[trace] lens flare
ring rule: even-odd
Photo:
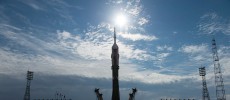
[[[125,15],[123,14],[118,14],[116,17],[115,21],[116,25],[121,26],[123,26],[127,24],[127,19]]]

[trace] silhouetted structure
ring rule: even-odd
[[[99,92],[99,88],[95,88],[95,92],[97,96],[97,100],[103,100],[103,98],[102,95],[104,95]]]
[[[224,86],[222,74],[221,70],[221,66],[220,66],[218,54],[217,49],[216,42],[214,38],[213,37],[212,44],[213,59],[214,67],[215,80],[216,88],[216,94],[217,100],[226,100]]]
[[[30,100],[30,84],[32,79],[33,81],[33,72],[31,71],[27,71],[27,81],[25,95],[24,96],[24,100]]]
[[[203,87],[202,94],[202,100],[210,100],[210,98],[207,86],[205,76],[206,74],[205,67],[200,67],[199,70],[199,75],[202,76],[202,83]]]
[[[119,70],[118,72],[119,68],[119,49],[117,44],[116,43],[116,31],[114,27],[114,43],[112,47],[112,52],[111,56],[112,62],[112,68],[111,66],[112,72],[112,88],[113,86],[112,91],[112,100],[120,100],[119,86],[119,82],[118,78],[119,78],[118,74]],[[95,88],[95,89],[94,93],[95,92],[97,96],[97,100],[103,100],[102,94],[99,92],[99,88]],[[128,95],[130,96],[129,99],[130,100],[134,100],[135,96],[135,94],[137,91],[137,89],[135,88],[131,89],[134,91]]]
[[[111,57],[112,61],[112,81],[113,79],[112,87],[113,85],[112,94],[112,100],[120,100],[119,89],[119,82],[118,78],[119,62],[119,52],[118,54],[119,50],[118,52],[119,49],[116,43],[116,32],[114,27],[114,43],[112,47],[112,53]]]
[[[44,98],[38,99],[32,99],[35,100],[71,100],[73,99],[68,99],[65,94],[62,93],[58,91],[56,91],[55,96],[55,98],[45,99]]]
[[[73,100],[71,99],[32,99],[35,100]]]
[[[135,100],[135,94],[137,91],[137,89],[136,88],[132,88],[132,93],[129,94],[129,100]]]
[[[195,99],[175,99],[172,98],[168,99],[160,99],[163,100],[197,100]]]

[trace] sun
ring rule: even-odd
[[[123,26],[127,24],[127,20],[128,21],[126,16],[125,15],[120,13],[121,14],[117,14],[115,21],[115,24],[119,26]]]

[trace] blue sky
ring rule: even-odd
[[[206,78],[211,100],[216,99],[211,47],[211,41],[213,34],[217,41],[218,49],[225,85],[226,95],[227,99],[230,98],[230,73],[226,73],[230,71],[230,9],[230,1],[226,0],[166,0],[115,0],[99,0],[95,1],[89,0],[0,0],[0,7],[0,81],[0,98],[11,100],[14,99],[22,99],[25,91],[26,80],[25,75],[28,69],[34,71],[34,79],[31,85],[31,99],[46,98],[54,98],[55,91],[61,91],[69,98],[76,100],[85,100],[96,99],[94,92],[94,88],[100,88],[103,95],[104,99],[111,99],[111,89],[112,85],[111,80],[112,75],[111,66],[111,49],[113,42],[113,27],[116,27],[117,33],[117,43],[119,47],[120,59],[120,64],[119,75],[121,99],[127,100],[132,87],[136,87],[138,91],[136,96],[136,100],[158,100],[162,98],[194,98],[200,100],[202,95],[202,84],[201,78],[198,74],[198,68],[201,66],[206,66],[207,73]],[[127,22],[125,26],[120,27],[116,25],[114,21],[116,16],[121,13],[126,16]]]

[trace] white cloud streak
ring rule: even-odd
[[[190,61],[190,62],[194,62],[194,65],[200,66],[201,65],[209,65],[211,63],[212,59],[211,60],[212,56],[212,53],[207,44],[201,44],[199,45],[184,45],[177,51],[187,54]]]
[[[149,21],[148,19],[141,17],[143,18],[139,18],[138,24],[142,26],[143,25],[147,24]]]
[[[201,34],[211,34],[222,33],[228,35],[230,34],[230,21],[228,18],[227,20],[222,18],[215,13],[208,13],[204,15],[201,18],[201,20],[199,24],[198,25],[199,31],[203,33]]]
[[[157,40],[158,38],[157,37],[152,35],[153,36],[144,35],[140,34],[136,33],[138,34],[124,33],[119,33],[117,34],[124,38],[129,39],[133,41],[141,40],[150,41]]]
[[[172,47],[165,45],[163,46],[158,46],[156,47],[157,51],[172,51],[174,49]]]
[[[186,45],[182,46],[180,50],[178,51],[181,51],[185,53],[189,53],[193,54],[200,53],[204,53],[208,51],[208,45],[204,44],[200,44],[202,45]]]

